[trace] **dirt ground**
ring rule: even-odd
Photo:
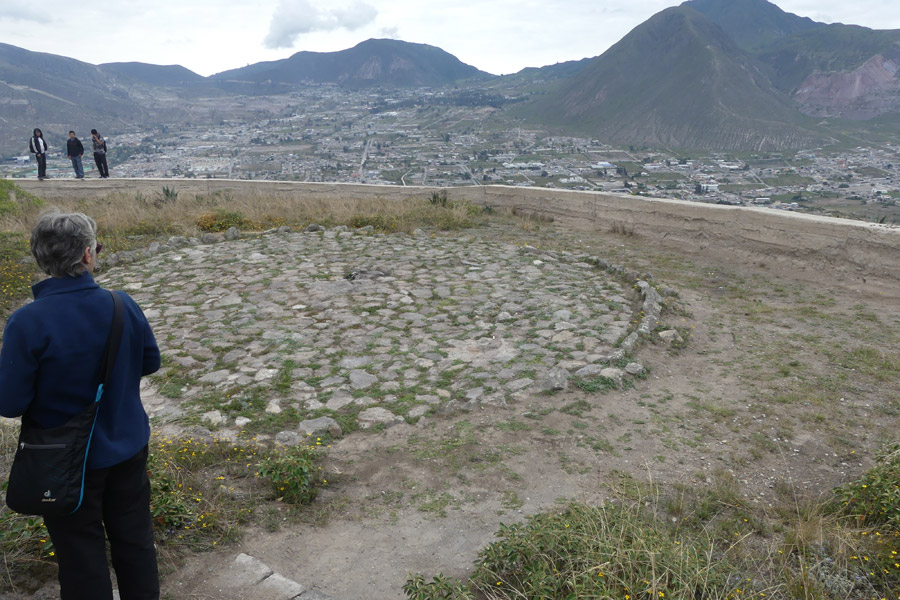
[[[781,261],[777,270],[759,265],[765,261],[719,263],[717,254],[662,250],[645,240],[616,236],[585,236],[512,219],[483,230],[479,234],[550,248],[590,252],[653,274],[656,282],[678,290],[677,303],[662,318],[687,336],[686,348],[674,349],[656,341],[646,341],[635,354],[651,373],[628,390],[589,394],[576,389],[510,406],[485,406],[473,412],[432,417],[416,425],[401,425],[376,433],[355,433],[335,442],[328,455],[329,488],[317,499],[313,518],[271,517],[266,527],[248,530],[241,543],[214,554],[195,555],[165,579],[165,588],[172,598],[227,598],[216,583],[239,551],[255,556],[279,573],[335,599],[375,598],[389,600],[405,598],[401,588],[409,573],[467,575],[480,549],[492,540],[499,525],[520,520],[526,515],[549,510],[566,498],[598,503],[616,494],[616,485],[632,477],[639,481],[702,487],[728,480],[753,506],[768,507],[786,490],[799,497],[819,497],[862,472],[883,442],[896,439],[900,402],[897,343],[900,338],[900,287],[893,281],[840,280],[831,272],[804,270],[802,281]]]
[[[701,488],[729,481],[750,504],[765,509],[786,492],[812,498],[828,495],[834,486],[860,475],[884,442],[896,440],[900,414],[900,283],[846,279],[827,269],[792,272],[789,261],[768,264],[764,255],[736,262],[713,250],[665,249],[652,240],[608,234],[585,235],[523,220],[497,218],[489,227],[466,233],[597,256],[652,274],[656,283],[676,290],[675,302],[662,316],[666,325],[678,329],[686,339],[684,347],[673,348],[656,339],[644,341],[634,355],[650,374],[626,390],[588,393],[575,388],[508,406],[485,406],[468,413],[431,416],[414,425],[400,425],[377,432],[356,432],[334,442],[326,458],[329,486],[300,518],[273,505],[239,543],[213,553],[193,554],[163,578],[164,597],[202,599],[240,598],[240,592],[220,588],[221,578],[240,551],[252,555],[282,575],[334,599],[403,599],[402,585],[410,573],[468,575],[480,549],[492,540],[499,526],[550,509],[566,498],[598,503],[616,495],[617,486],[628,480]]]

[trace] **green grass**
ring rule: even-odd
[[[30,296],[30,287],[36,279],[35,264],[28,262],[23,262],[23,259],[30,256],[28,238],[22,233],[0,232],[0,317],[4,317],[21,304],[24,300]]]
[[[713,483],[703,488],[681,485],[666,487],[636,481],[625,473],[611,486],[615,497],[602,507],[575,502],[527,518],[524,522],[499,526],[495,540],[479,552],[474,571],[467,579],[457,580],[439,575],[428,581],[423,574],[412,574],[404,587],[408,600],[451,600],[539,598],[549,600],[586,600],[598,598],[627,598],[736,600],[742,598],[895,598],[900,587],[900,499],[897,489],[900,443],[885,448],[874,467],[855,482],[837,490],[834,498],[822,500],[801,499],[790,487],[780,486],[777,503],[767,510],[745,500],[735,478],[725,472],[714,473]],[[502,502],[509,502],[514,496],[505,494]]]
[[[289,448],[274,448],[261,444],[253,437],[244,437],[236,441],[215,439],[169,438],[154,435],[151,439],[148,466],[151,483],[151,513],[156,529],[155,535],[162,562],[176,561],[186,550],[210,550],[240,538],[243,525],[252,520],[255,514],[277,498],[282,504],[301,506],[311,503],[319,488],[328,484],[319,462],[324,450],[319,443]],[[6,589],[9,584],[21,585],[20,577],[42,569],[53,560],[54,550],[41,518],[17,515],[4,506],[0,510],[0,549],[4,558],[5,575],[0,590]],[[5,465],[10,461],[15,441],[10,426],[0,431],[0,464]]]

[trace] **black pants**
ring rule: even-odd
[[[94,158],[100,177],[104,178],[109,177],[109,173],[106,155],[105,153],[100,153],[94,152]]]
[[[38,177],[46,177],[46,154],[41,154],[36,155],[36,160],[38,168]]]
[[[146,447],[134,457],[110,468],[87,471],[83,502],[81,508],[73,514],[61,517],[44,518],[58,559],[61,600],[113,600],[112,587],[107,562],[105,533],[109,540],[112,563],[115,570],[121,600],[159,600],[158,572],[149,505],[150,497],[150,485],[146,469],[148,451]]]

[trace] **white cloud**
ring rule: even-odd
[[[309,0],[280,0],[273,15],[268,33],[263,43],[266,48],[272,49],[292,47],[299,36],[307,33],[329,31],[340,29],[355,30],[374,22],[378,12],[375,7],[360,0],[330,8],[321,8],[315,5]]]
[[[6,20],[28,22],[32,22],[40,24],[46,24],[52,21],[50,14],[42,4],[38,4],[13,1],[11,4],[4,6],[2,11],[0,11],[0,20]]]
[[[400,39],[399,30],[399,26],[393,26],[391,27],[385,27],[379,30],[379,37],[383,38],[392,39]]]

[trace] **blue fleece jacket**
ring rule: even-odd
[[[77,277],[49,278],[33,286],[34,301],[15,311],[7,321],[0,350],[0,416],[15,417],[25,414],[40,427],[48,428],[60,425],[82,410],[95,398],[107,339],[112,324],[113,304],[110,294],[96,283],[89,272]],[[160,353],[149,324],[139,307],[127,294],[116,292],[122,296],[125,312],[122,338],[111,379],[104,388],[88,459],[88,469],[110,467],[131,458],[147,444],[149,439],[149,422],[141,402],[139,391],[140,378],[160,369]]]

